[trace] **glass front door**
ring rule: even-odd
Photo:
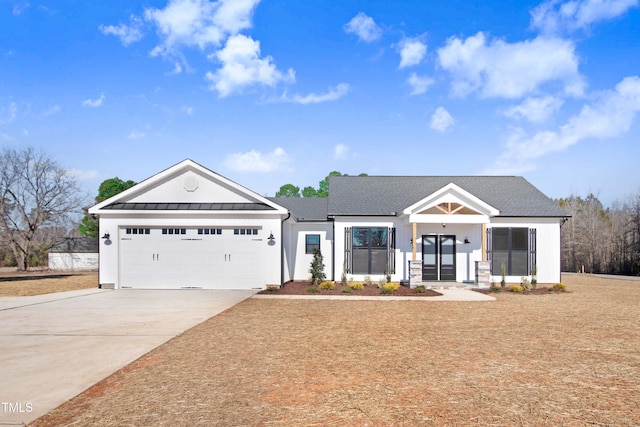
[[[439,280],[446,281],[456,281],[456,268],[455,264],[456,252],[456,240],[455,235],[422,235],[422,250],[423,270],[422,279],[426,281],[435,281]]]

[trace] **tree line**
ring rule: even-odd
[[[640,276],[640,192],[620,201],[616,201],[608,208],[604,207],[596,195],[590,194],[584,198],[574,195],[556,200],[557,204],[564,208],[571,217],[562,225],[562,271],[629,275]]]
[[[338,171],[331,171],[324,179],[319,182],[318,189],[311,186],[306,186],[300,192],[300,187],[290,183],[282,185],[275,195],[277,197],[294,197],[315,198],[326,198],[329,194],[329,178],[332,176],[348,176],[348,174],[343,174]],[[362,173],[357,176],[369,176],[365,173]]]

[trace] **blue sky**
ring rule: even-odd
[[[376,175],[522,175],[552,198],[596,193],[606,205],[640,190],[640,11],[638,0],[588,0],[533,2],[391,1],[172,0],[168,1],[92,0],[0,0],[0,144],[4,147],[40,146],[76,175],[91,198],[102,180],[116,176],[140,181],[188,157],[260,194],[272,196],[284,183],[315,186],[330,171]]]

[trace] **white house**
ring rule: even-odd
[[[539,284],[560,282],[560,228],[567,213],[522,177],[455,176],[411,177],[387,176],[355,177],[330,177],[330,195],[327,199],[285,198],[265,198],[188,159],[93,207],[88,211],[100,218],[100,283],[102,287],[127,288],[151,288],[262,289],[295,280],[307,280],[314,249],[320,249],[323,255],[327,277],[338,281],[343,274],[359,281],[369,276],[374,280],[389,273],[393,281],[406,281],[419,270],[418,281],[475,283],[477,261],[488,266],[491,281],[500,281],[504,269],[507,282],[517,282],[536,273]]]

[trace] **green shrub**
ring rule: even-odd
[[[352,288],[348,287],[344,287],[341,292],[344,293],[352,293]]]
[[[521,280],[521,287],[522,287],[524,291],[529,291],[531,288],[531,283],[527,277],[522,277]]]
[[[387,283],[386,278],[383,277],[378,280],[378,287],[381,288],[385,286],[388,282]]]
[[[320,283],[318,287],[322,290],[333,290],[335,287],[335,283],[331,281],[324,281]]]
[[[492,283],[490,287],[490,292],[495,293],[500,292],[502,289],[502,287],[497,285],[494,283]]]
[[[390,294],[394,291],[390,288],[385,286],[385,287],[380,288],[381,295],[382,294]]]
[[[566,292],[567,289],[566,284],[562,283],[556,283],[558,284],[554,284],[551,289],[554,292]]]
[[[414,291],[416,293],[425,293],[426,291],[426,287],[424,285],[420,285],[416,287],[415,286]]]
[[[307,287],[307,292],[310,293],[318,293],[319,291],[319,289],[317,287],[313,286],[308,288]]]
[[[360,290],[364,289],[364,284],[359,282],[348,281],[350,282],[347,284],[348,288],[352,289],[353,290]]]
[[[316,285],[320,283],[325,280],[326,276],[324,272],[324,268],[325,266],[323,262],[323,255],[319,249],[315,249],[313,255],[313,259],[309,271],[311,278],[312,285]]]
[[[509,291],[516,293],[522,293],[524,289],[523,288],[522,286],[518,285],[510,285],[508,288]]]

